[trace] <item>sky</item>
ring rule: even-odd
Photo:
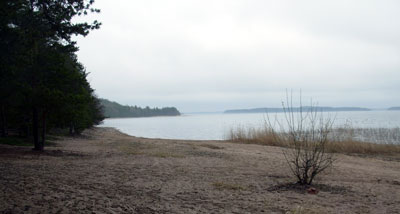
[[[78,56],[89,73],[88,79],[99,97],[118,102],[122,104],[154,107],[175,106],[182,112],[204,112],[234,109],[266,107],[280,107],[286,95],[286,90],[293,90],[293,96],[297,99],[301,91],[303,103],[312,100],[320,106],[354,106],[374,108],[385,108],[400,105],[400,1],[396,0],[337,0],[333,1],[309,0],[298,1],[280,0],[204,0],[200,1],[188,0],[96,0],[94,6],[101,10],[101,14],[91,14],[80,20],[88,21],[96,19],[102,23],[101,29],[90,32],[89,36],[77,38],[79,49]]]

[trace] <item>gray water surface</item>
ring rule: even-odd
[[[106,119],[100,127],[113,127],[129,135],[133,136],[151,138],[174,139],[209,140],[221,140],[226,139],[227,134],[231,128],[242,127],[260,127],[264,126],[266,120],[274,121],[276,119],[284,124],[284,113],[274,113],[266,114],[260,113],[238,114],[214,114],[187,114],[175,117],[158,117],[136,118],[118,118]],[[393,128],[400,127],[400,111],[361,111],[359,112],[354,111],[350,112],[331,112],[323,113],[324,117],[334,119],[334,127],[342,126],[346,125],[355,128]]]

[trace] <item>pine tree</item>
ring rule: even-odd
[[[72,40],[72,35],[79,35],[86,36],[89,31],[100,28],[100,23],[96,21],[92,23],[73,23],[71,18],[92,12],[96,13],[100,11],[92,7],[94,0],[3,0],[1,4],[0,37],[1,54],[0,95],[0,132],[4,137],[7,129],[6,116],[8,115],[15,120],[17,125],[23,126],[25,119],[18,119],[19,115],[24,115],[32,129],[33,140],[35,150],[43,150],[48,122],[53,120],[48,116],[63,118],[62,114],[75,116],[68,119],[70,123],[82,124],[78,127],[86,128],[96,123],[102,118],[100,108],[96,107],[96,98],[86,79],[86,73],[82,65],[77,61],[75,53],[78,49],[76,42]],[[12,109],[16,114],[9,113],[6,109]],[[69,102],[74,103],[67,109]],[[81,114],[78,118],[77,114]]]

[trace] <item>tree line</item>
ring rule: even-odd
[[[179,116],[180,112],[174,107],[154,108],[147,107],[143,108],[136,106],[130,106],[122,105],[118,103],[110,101],[106,99],[100,99],[101,103],[104,108],[104,113],[105,117],[115,118],[116,117],[141,117],[162,116]]]
[[[99,13],[98,9],[92,7],[94,0],[1,0],[0,5],[0,111],[0,134],[3,138],[13,133],[32,139],[35,150],[43,150],[47,132],[53,128],[69,129],[71,134],[80,134],[84,129],[100,123],[104,118],[99,100],[87,80],[88,73],[78,59],[76,54],[78,47],[72,36],[80,35],[85,36],[91,31],[100,27],[100,23],[96,21],[89,23],[74,23],[71,18],[92,13]]]

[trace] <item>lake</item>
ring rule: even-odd
[[[276,119],[281,122],[284,118],[284,113],[270,113],[269,115],[261,113],[234,114],[212,113],[209,114],[185,114],[181,116],[173,117],[157,117],[135,118],[118,118],[106,119],[100,127],[113,127],[129,135],[133,136],[151,138],[174,139],[209,140],[221,140],[225,139],[227,134],[231,128],[240,127],[260,127],[264,126],[265,120],[268,116],[272,122]],[[353,111],[349,112],[329,112],[323,113],[324,117],[335,118],[334,126],[340,126],[349,125],[354,128],[393,128],[400,127],[400,111]]]

